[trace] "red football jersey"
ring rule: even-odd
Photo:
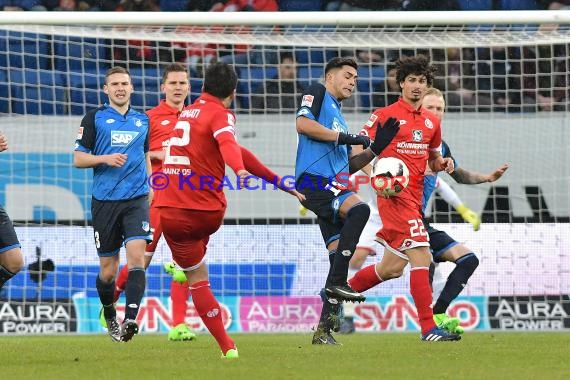
[[[407,199],[414,202],[421,210],[423,190],[424,175],[430,151],[435,151],[439,150],[442,142],[440,124],[439,120],[430,112],[421,107],[417,110],[400,98],[398,101],[386,107],[376,110],[370,117],[360,133],[374,138],[378,123],[384,124],[388,118],[393,117],[400,121],[400,130],[386,149],[378,157],[395,157],[401,159],[407,165],[410,175],[410,181],[406,189],[397,196],[401,199]]]
[[[194,103],[183,110],[177,122],[167,148],[162,170],[168,177],[168,185],[162,190],[155,190],[156,207],[170,207],[200,210],[216,210],[225,209],[227,204],[223,189],[231,186],[236,187],[235,181],[230,183],[225,176],[225,163],[218,144],[218,139],[226,137],[228,132],[232,134],[231,141],[235,141],[235,115],[230,110],[226,109],[219,99],[204,92]]]
[[[167,104],[165,100],[162,100],[159,105],[146,112],[149,118],[150,131],[149,146],[149,151],[154,151],[165,150],[169,139],[180,114],[179,110]],[[163,163],[157,160],[151,160],[153,174],[154,173],[161,170],[162,164]]]

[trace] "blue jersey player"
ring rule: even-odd
[[[456,241],[443,231],[439,231],[424,221],[430,240],[430,248],[435,263],[447,261],[457,264],[448,277],[439,297],[433,306],[434,321],[439,325],[454,333],[463,333],[463,329],[459,325],[459,319],[447,316],[446,311],[451,302],[459,295],[478,266],[479,261],[475,254],[465,245]],[[460,167],[452,156],[449,146],[444,142],[442,146],[442,155],[453,159],[455,166],[455,171],[449,175],[458,183],[465,184],[477,184],[487,182],[493,182],[499,179],[508,168],[507,163],[487,175],[474,172]],[[442,94],[438,89],[432,88],[426,92],[422,101],[422,106],[435,114],[442,121],[444,114],[445,101]],[[424,213],[428,201],[435,189],[437,177],[436,173],[426,173],[424,180],[423,207]]]
[[[330,331],[338,331],[340,324],[338,314],[342,301],[364,301],[364,296],[350,288],[347,282],[348,264],[370,213],[368,205],[349,189],[340,185],[334,178],[342,172],[355,172],[368,163],[388,145],[399,129],[399,123],[394,119],[388,120],[383,128],[379,128],[372,143],[367,136],[353,135],[348,133],[348,127],[341,110],[341,101],[350,97],[356,88],[357,72],[357,65],[354,59],[337,57],[328,62],[325,68],[324,84],[313,84],[303,94],[301,103],[296,115],[296,127],[299,137],[297,151],[295,172],[296,178],[296,189],[307,198],[302,204],[317,215],[319,226],[329,254],[330,267],[322,294],[323,307],[319,324],[312,340],[312,344],[337,344]],[[357,155],[352,154],[351,145],[360,145],[367,148]]]
[[[0,291],[6,282],[20,271],[23,265],[23,259],[21,250],[21,246],[18,240],[13,224],[4,208],[0,204]],[[0,152],[4,151],[8,149],[8,142],[6,137],[1,130],[0,133]]]
[[[108,96],[108,102],[97,109],[89,111],[83,118],[77,137],[74,154],[74,166],[81,168],[93,168],[92,211],[92,219],[95,243],[100,262],[100,271],[96,281],[96,287],[103,306],[102,312],[107,323],[108,333],[114,341],[129,341],[138,331],[136,320],[140,304],[145,288],[144,254],[147,242],[152,240],[149,221],[149,189],[146,176],[151,172],[148,154],[149,146],[149,121],[145,113],[134,110],[130,107],[130,98],[133,91],[130,74],[125,68],[115,67],[108,70],[105,77],[104,91]],[[116,312],[113,301],[115,286],[115,279],[119,265],[119,252],[122,245],[126,247],[127,263],[129,270],[125,291],[126,298],[125,317],[121,326],[116,319]]]

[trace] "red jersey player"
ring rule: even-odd
[[[184,102],[188,95],[190,88],[187,68],[183,64],[175,63],[165,68],[162,78],[161,91],[165,94],[165,98],[154,108],[146,112],[149,118],[150,128],[149,151],[153,173],[161,172],[161,170],[167,144],[181,111],[184,107]],[[197,336],[185,323],[188,299],[190,294],[187,282],[172,281],[171,288],[172,310],[172,328],[168,335],[169,340],[178,341],[194,340]],[[150,209],[150,223],[153,230],[153,241],[146,246],[145,259],[145,269],[149,266],[159,240],[162,234],[156,201],[152,201]],[[128,275],[128,267],[124,266],[116,279],[115,302],[117,301],[125,286]]]
[[[238,357],[237,348],[225,330],[219,304],[211,291],[205,259],[207,244],[211,235],[218,230],[222,223],[227,203],[223,190],[225,186],[233,186],[225,176],[226,163],[236,174],[239,189],[247,185],[251,174],[278,185],[282,182],[277,175],[267,168],[250,152],[237,144],[235,136],[235,115],[228,109],[234,99],[237,82],[237,75],[232,67],[223,63],[215,63],[206,70],[202,96],[182,112],[167,146],[162,170],[168,177],[168,187],[156,192],[156,205],[160,210],[160,221],[165,238],[171,250],[173,259],[186,274],[195,308],[205,325],[219,344],[223,358],[234,359]],[[294,190],[287,190],[301,201],[305,198]]]
[[[386,198],[378,196],[378,207],[383,226],[377,234],[377,240],[385,246],[383,258],[380,263],[360,270],[348,283],[356,291],[367,290],[385,280],[400,276],[407,263],[411,263],[410,289],[417,311],[422,334],[422,340],[430,341],[459,340],[460,336],[446,331],[435,324],[431,307],[432,295],[429,280],[429,268],[431,261],[431,255],[429,249],[429,238],[422,221],[422,202],[424,175],[426,164],[435,172],[444,170],[448,172],[453,172],[453,162],[451,158],[443,158],[440,153],[441,137],[440,122],[433,114],[421,107],[421,100],[428,86],[432,86],[434,70],[426,57],[420,55],[413,57],[403,57],[396,62],[396,78],[401,88],[402,94],[398,101],[386,107],[376,110],[365,125],[361,133],[374,136],[379,122],[383,124],[389,117],[396,117],[400,122],[400,130],[388,147],[383,150],[379,157],[397,157],[405,162],[410,172],[410,183],[406,189],[396,197]]]

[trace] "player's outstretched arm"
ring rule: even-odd
[[[305,200],[305,196],[296,191],[293,184],[287,185],[283,183],[282,178],[262,163],[257,156],[247,149],[241,146],[240,145],[241,154],[243,158],[246,170],[255,176],[275,185],[281,190],[295,196],[300,201]]]
[[[508,170],[510,164],[505,163],[494,171],[488,174],[484,174],[476,172],[461,168],[459,168],[449,175],[458,183],[463,184],[477,184],[489,182],[494,182],[501,178],[504,173]]]

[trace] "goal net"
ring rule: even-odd
[[[570,328],[570,205],[568,141],[570,60],[570,14],[566,12],[462,12],[375,12],[190,14],[150,13],[31,13],[3,12],[0,16],[0,127],[9,139],[10,149],[0,154],[0,201],[16,224],[27,266],[1,289],[0,331],[10,333],[101,332],[98,322],[99,302],[95,288],[98,261],[92,237],[90,204],[92,171],[73,168],[71,152],[80,121],[85,112],[107,101],[102,89],[106,69],[117,65],[129,68],[134,86],[131,106],[145,111],[159,104],[162,69],[171,62],[187,63],[191,77],[190,103],[201,91],[203,73],[208,64],[217,60],[233,64],[240,78],[233,108],[237,115],[239,142],[257,154],[267,165],[283,176],[293,176],[296,150],[295,111],[304,87],[322,80],[325,63],[334,56],[355,56],[359,64],[357,90],[342,106],[352,132],[358,132],[372,110],[397,100],[400,91],[393,72],[395,59],[405,55],[426,54],[437,68],[435,84],[445,95],[447,106],[443,134],[460,167],[488,174],[507,161],[511,166],[500,182],[470,186],[456,184],[448,175],[440,175],[458,194],[462,202],[480,216],[483,222],[478,232],[436,193],[427,212],[433,224],[470,248],[481,259],[479,268],[450,310],[469,329],[547,329]],[[229,205],[224,225],[212,238],[207,252],[212,288],[221,301],[229,330],[250,332],[307,331],[317,322],[321,303],[318,294],[328,271],[328,257],[313,214],[301,215],[296,199],[272,188],[253,191],[226,190]],[[367,293],[368,301],[355,307],[358,331],[418,330],[406,272],[402,278],[386,282]],[[148,286],[139,317],[143,331],[162,332],[171,328],[170,278],[162,272],[162,263],[171,260],[169,249],[162,240],[147,273]],[[205,329],[191,306],[186,320],[194,329]],[[439,268],[444,279],[455,266],[443,263]],[[376,262],[380,256],[368,258],[366,265]]]

